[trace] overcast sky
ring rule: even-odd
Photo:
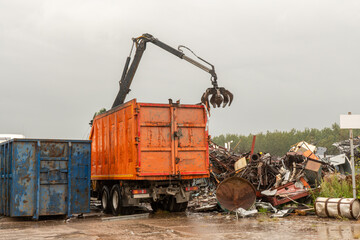
[[[178,1],[91,1],[87,0],[29,1],[0,0],[0,133],[18,133],[35,138],[86,138],[90,128],[88,124],[94,113],[103,107],[109,109],[118,91],[118,84],[126,58],[130,50],[132,37],[137,37],[144,33],[150,33],[160,40],[174,47],[185,44],[199,55],[215,65],[219,84],[233,92],[235,100],[230,108],[213,109],[210,121],[210,134],[215,135],[230,133],[247,134],[268,131],[327,127],[339,120],[339,115],[351,111],[355,114],[359,113],[360,67],[360,1],[354,0],[293,1],[287,0],[271,1],[267,0],[259,1],[184,0]],[[127,99],[137,98],[141,102],[167,103],[169,98],[192,104],[198,103],[203,92],[210,86],[209,74],[149,43],[140,64]]]

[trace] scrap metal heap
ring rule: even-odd
[[[193,192],[192,199],[189,201],[188,206],[188,210],[198,212],[219,210],[220,209],[217,203],[216,196],[216,185],[212,180],[214,179],[210,178],[208,179],[198,179],[194,180],[194,185],[198,186],[198,191],[194,193]]]
[[[277,183],[277,177],[280,173],[281,176],[285,174],[285,169],[281,165],[280,161],[272,160],[271,155],[267,153],[262,155],[258,154],[253,154],[251,157],[249,162],[245,168],[240,172],[237,175],[246,179],[252,183],[257,190],[265,190],[269,189]],[[280,178],[278,181],[279,182]]]
[[[305,142],[301,142],[293,146],[287,154],[282,157],[276,157],[272,156],[268,153],[260,153],[252,154],[248,153],[240,154],[234,152],[210,142],[209,149],[209,156],[211,168],[211,176],[207,183],[203,182],[203,185],[199,187],[200,191],[195,194],[189,208],[195,211],[201,211],[219,209],[215,198],[216,194],[216,187],[222,182],[230,177],[239,177],[246,180],[253,185],[256,190],[256,195],[257,199],[264,202],[268,202],[275,206],[306,197],[310,195],[310,189],[319,185],[322,177],[327,173],[334,173],[334,167],[328,163],[322,161],[314,154],[316,147]]]
[[[217,202],[216,195],[216,189],[217,185],[228,177],[235,172],[234,165],[236,161],[243,157],[249,154],[238,154],[232,151],[229,151],[225,148],[210,142],[209,147],[209,157],[211,169],[211,174],[209,179],[200,179],[194,180],[194,185],[198,186],[199,190],[197,193],[193,194],[193,198],[189,203],[188,208],[192,211],[207,211],[218,210],[220,209]]]
[[[253,158],[243,170],[236,175],[240,176],[248,180],[260,191],[269,190],[293,182],[298,182],[302,180],[302,178],[311,185],[315,185],[317,180],[317,174],[320,178],[323,174],[323,172],[332,172],[333,168],[328,163],[322,162],[315,156],[306,157],[302,154],[297,152],[289,152],[281,158],[273,157],[268,153],[266,154],[259,155],[258,159]]]
[[[269,154],[263,154],[256,160],[251,160],[245,168],[239,173],[237,175],[248,180],[253,184],[257,191],[257,197],[263,201],[269,202],[274,206],[275,206],[296,200],[310,195],[310,189],[319,185],[322,177],[325,172],[332,172],[335,170],[328,164],[320,161],[312,151],[310,155],[306,150],[304,152],[292,150],[284,156],[280,158],[274,158]]]
[[[211,166],[211,176],[212,182],[216,183],[217,184],[224,180],[225,178],[230,176],[231,174],[235,173],[235,163],[240,159],[244,157],[248,157],[250,153],[240,154],[230,151],[225,148],[218,145],[212,142],[210,142],[209,147],[209,158]]]
[[[346,140],[334,143],[333,146],[337,147],[339,149],[340,153],[345,154],[348,156],[350,156],[350,150],[351,152],[350,145],[350,140],[348,139]],[[354,153],[354,157],[359,158],[360,158],[360,136],[353,138],[353,142],[354,146],[353,145]]]

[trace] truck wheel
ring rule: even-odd
[[[102,188],[101,195],[101,203],[102,209],[104,213],[109,213],[110,211],[110,196],[108,187],[104,185]]]
[[[179,204],[181,205],[179,208],[179,212],[183,212],[187,209],[188,203],[189,202],[184,202]]]
[[[158,201],[153,202],[155,201],[151,202],[150,204],[153,211],[154,212],[156,212],[161,209],[160,202]]]
[[[168,202],[168,210],[171,212],[184,212],[187,208],[188,202],[178,203],[176,202],[176,198],[172,196],[172,198],[171,196]]]
[[[111,192],[111,198],[110,202],[112,214],[116,216],[117,215],[118,215],[122,212],[121,189],[119,185],[120,184],[116,184],[112,187]]]

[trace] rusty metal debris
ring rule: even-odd
[[[276,206],[299,199],[304,197],[309,196],[309,188],[308,188],[303,185],[297,185],[298,182],[294,183],[289,183],[277,188],[276,189],[276,193],[272,196],[264,196],[261,198],[265,201],[269,202],[274,206]]]
[[[193,194],[192,199],[189,203],[188,208],[191,211],[199,212],[204,211],[209,211],[220,210],[217,199],[215,194],[218,184],[227,178],[235,173],[234,164],[241,158],[249,154],[237,154],[231,151],[229,151],[223,147],[219,146],[212,142],[210,142],[209,147],[209,156],[211,168],[211,174],[209,179],[204,179],[194,180],[194,185],[198,186],[199,190],[197,193]]]
[[[188,208],[191,211],[197,212],[201,212],[214,211],[220,209],[217,202],[215,194],[216,187],[216,183],[211,181],[213,180],[212,179],[208,179],[202,178],[204,179],[195,179],[194,181],[194,185],[198,186],[199,191],[195,193],[192,195],[192,199],[189,201]]]
[[[254,153],[251,157],[252,159],[245,168],[239,173],[237,175],[246,179],[253,184],[257,191],[260,191],[269,189],[276,184],[280,184],[280,179],[285,179],[289,175],[289,171],[285,170],[282,165],[280,161],[273,161],[270,154],[265,154],[260,157],[254,157]],[[276,179],[282,177],[278,180]]]
[[[251,208],[254,204],[256,200],[256,191],[252,184],[243,178],[237,176],[228,178],[221,182],[217,188],[216,193],[216,198],[222,208],[224,208],[229,211],[232,211],[236,209],[241,208],[247,210]]]
[[[212,142],[210,142],[209,149],[209,156],[211,167],[211,179],[214,183],[218,184],[226,178],[235,173],[235,163],[239,160],[244,157],[248,157],[250,153],[244,154],[238,154],[231,151],[228,151],[226,148],[219,146]]]
[[[350,140],[348,139],[346,140],[334,143],[333,146],[337,147],[339,149],[340,153],[342,153],[346,154],[349,158],[350,154]],[[354,146],[353,147],[354,151],[354,155],[356,158],[360,158],[360,136],[356,137],[354,137],[353,142]]]
[[[329,163],[330,164],[334,166],[336,170],[342,174],[347,175],[351,174],[351,170],[350,154],[351,150],[350,145],[350,140],[348,139],[343,141],[338,142],[331,144],[334,146],[339,150],[340,154],[338,155],[325,155],[326,149],[322,155],[321,161]],[[354,157],[358,159],[360,158],[360,136],[356,137],[354,137],[353,142]],[[357,165],[360,163],[356,163]]]
[[[211,174],[208,184],[203,186],[204,192],[198,192],[190,204],[193,211],[203,211],[220,210],[217,206],[217,201],[225,210],[243,212],[240,208],[247,210],[254,204],[256,199],[264,203],[271,204],[272,207],[291,202],[309,196],[311,187],[317,187],[325,173],[334,172],[334,168],[329,162],[325,162],[321,160],[315,155],[316,147],[303,141],[292,146],[287,154],[282,157],[276,157],[272,156],[268,153],[249,153],[239,154],[210,142],[209,151]],[[249,204],[244,206],[245,198],[241,199],[245,194],[241,195],[244,189],[247,189]],[[235,184],[232,179],[242,179]],[[287,215],[287,211],[282,215]],[[215,193],[217,198],[216,202]]]

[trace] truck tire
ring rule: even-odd
[[[122,204],[121,189],[119,185],[120,184],[116,184],[112,186],[110,197],[111,195],[110,202],[112,214],[116,216],[122,213]]]
[[[151,207],[153,211],[153,212],[157,212],[158,210],[162,210],[162,206],[160,202],[158,201],[154,201],[150,203]]]
[[[170,212],[184,212],[187,208],[188,202],[178,203],[176,202],[176,198],[172,196],[171,196],[168,202],[168,206],[167,207]]]
[[[185,212],[188,206],[188,202],[182,202],[184,203],[180,203],[179,212]]]
[[[109,189],[105,184],[102,188],[101,193],[101,203],[102,209],[104,213],[110,213],[111,210],[110,205],[110,196]]]

